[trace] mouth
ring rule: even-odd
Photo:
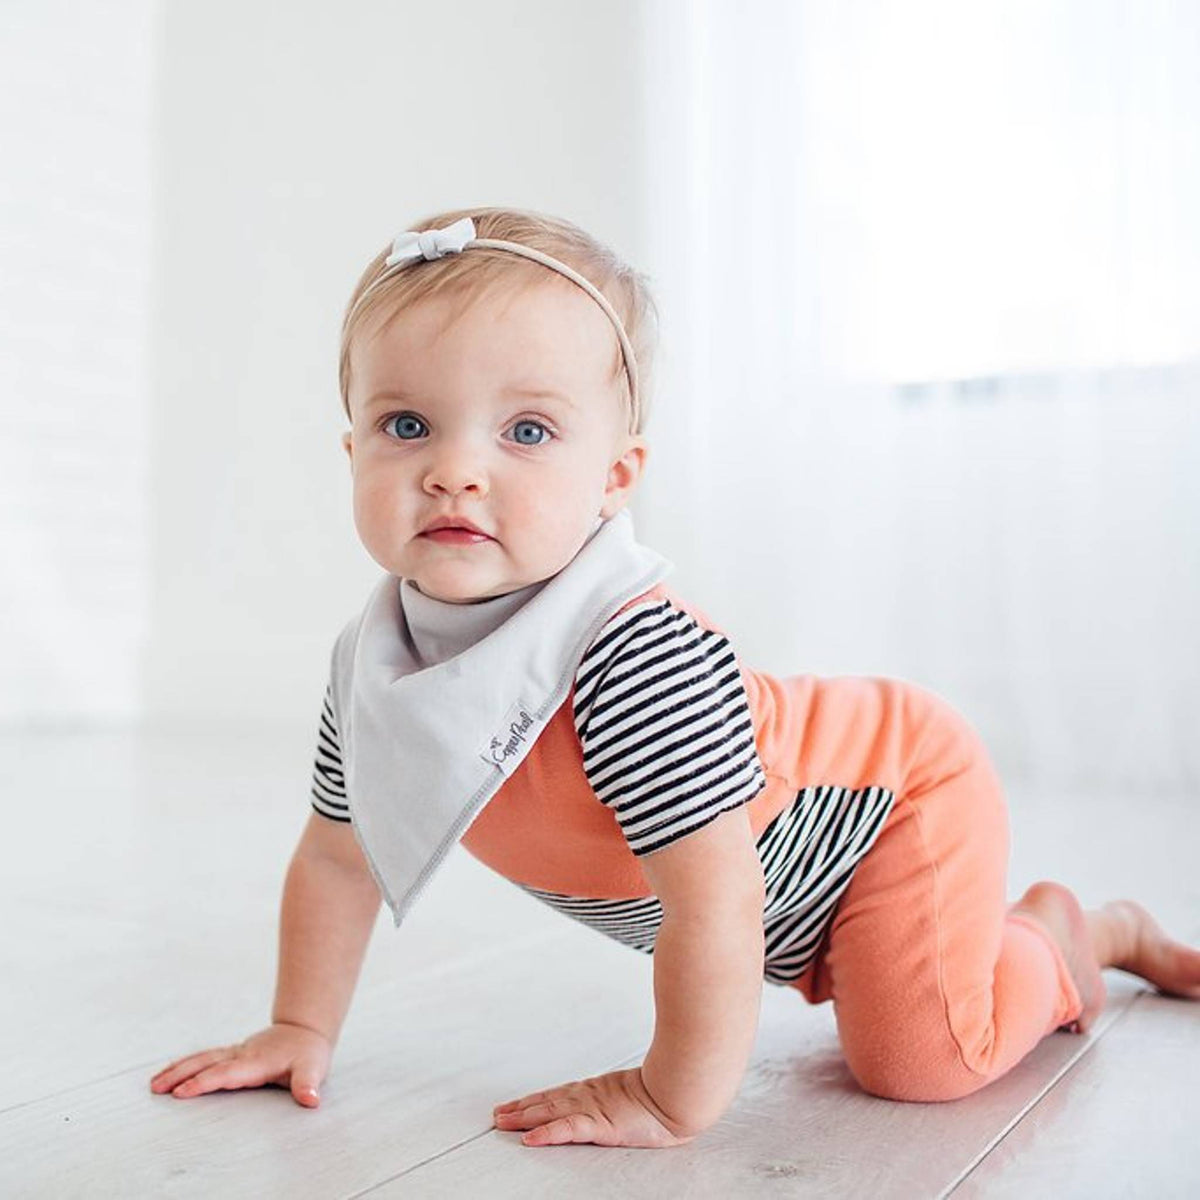
[[[487,535],[471,527],[463,526],[443,526],[438,528],[430,529],[422,532],[420,536],[433,541],[451,544],[466,544],[486,542],[493,540]]]

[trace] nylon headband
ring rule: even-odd
[[[506,240],[475,237],[474,221],[467,216],[440,230],[406,231],[396,236],[391,253],[385,261],[385,271],[362,292],[347,318],[347,324],[367,295],[384,282],[414,262],[428,261],[471,248],[487,248],[504,250],[543,264],[570,279],[587,292],[601,307],[612,323],[621,347],[630,389],[633,426],[636,430],[640,417],[638,375],[633,348],[618,314],[600,290],[586,278],[567,264],[534,248]]]

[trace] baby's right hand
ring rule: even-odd
[[[332,1055],[332,1045],[323,1035],[306,1027],[283,1023],[275,1023],[238,1044],[201,1051],[171,1063],[151,1079],[151,1091],[158,1093],[170,1091],[176,1098],[186,1098],[220,1089],[229,1090],[273,1084],[289,1088],[296,1102],[307,1107],[317,1107],[319,1103],[318,1089],[327,1074]]]

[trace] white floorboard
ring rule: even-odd
[[[1042,1194],[1068,1200],[1121,1195],[1174,1200],[1193,1200],[1200,1192],[1200,1165],[1197,1153],[1196,1089],[1200,1079],[1200,1023],[1191,1003],[1143,991],[1091,1052],[1075,1066],[1064,1086],[1054,1088],[964,1182],[955,1196],[1021,1198]]]
[[[530,1090],[640,1061],[653,1029],[651,960],[554,914],[456,849],[400,931],[382,913],[320,1109],[303,1110],[277,1087],[179,1100],[149,1093],[149,1075],[185,1052],[242,1038],[268,1021],[275,964],[278,900],[287,859],[308,813],[309,731],[234,736],[199,731],[184,735],[0,736],[0,754],[14,798],[0,859],[5,919],[0,934],[6,986],[0,992],[0,1197],[121,1197],[678,1196],[1151,1196],[1200,1195],[1189,1084],[1200,1077],[1200,1007],[1155,996],[1121,973],[1108,973],[1111,1004],[1091,1036],[1053,1035],[1005,1079],[955,1105],[898,1105],[858,1091],[838,1054],[831,1007],[809,1008],[795,991],[766,986],[756,1050],[737,1100],[721,1123],[687,1146],[661,1152],[580,1146],[530,1148],[489,1126],[491,1105]],[[1014,842],[1011,895],[1045,875],[1068,881],[1088,904],[1119,894],[1142,897],[1176,932],[1200,939],[1200,817],[1195,796],[1044,796],[1011,788]]]

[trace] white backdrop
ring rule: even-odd
[[[6,130],[0,263],[2,398],[0,429],[0,721],[20,725],[94,724],[141,718],[155,726],[229,722],[316,726],[331,643],[378,573],[353,533],[337,380],[338,323],[361,268],[406,223],[441,208],[506,203],[565,214],[637,261],[641,220],[634,0],[593,7],[534,0],[499,7],[470,1],[443,11],[416,4],[147,0],[141,7],[18,0],[5,7],[6,38],[0,38],[0,117]]]
[[[151,234],[154,217],[150,128],[155,51],[154,0],[77,5],[64,0],[6,0],[0,8],[0,398],[0,722],[7,724],[118,722],[135,718],[142,710],[141,674],[150,617],[149,395]]]
[[[899,674],[939,690],[976,721],[1005,772],[1053,784],[1200,787],[1200,652],[1192,613],[1200,608],[1197,246],[1198,8],[1154,3],[766,3],[462,4],[439,15],[412,5],[174,3],[77,9],[26,0],[0,59],[5,129],[15,149],[5,165],[0,493],[0,720],[19,724],[142,720],[150,724],[315,724],[330,642],[378,570],[354,540],[336,386],[337,321],[360,267],[407,219],[463,203],[512,203],[559,213],[586,225],[651,275],[663,313],[664,351],[648,475],[634,508],[640,535],[678,563],[675,585],[732,632],[747,663],[772,672]]]

